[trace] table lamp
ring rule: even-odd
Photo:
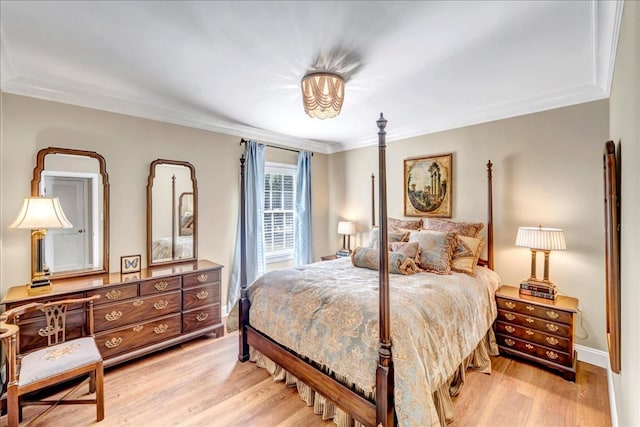
[[[350,246],[350,236],[355,233],[355,223],[350,221],[338,221],[338,227],[337,234],[343,235],[343,248],[337,253],[348,255],[351,253]]]
[[[532,254],[531,263],[531,275],[527,282],[540,282],[547,285],[556,286],[549,279],[549,255],[551,250],[566,250],[566,245],[563,230],[555,228],[545,228],[540,226],[536,227],[519,227],[516,239],[516,246],[529,248]],[[537,251],[543,251],[545,256],[544,265],[544,275],[542,280],[536,279],[536,259]]]

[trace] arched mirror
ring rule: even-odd
[[[149,266],[167,264],[193,260],[197,259],[197,183],[195,175],[195,168],[188,162],[158,159],[151,163],[147,189],[147,258]]]
[[[31,196],[58,197],[62,208],[73,228],[49,229],[44,239],[45,258],[52,278],[72,277],[109,272],[109,185],[105,159],[99,154],[95,152],[62,148],[50,147],[39,150],[31,184]],[[31,248],[37,247],[34,240]]]

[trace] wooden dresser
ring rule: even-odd
[[[503,286],[495,293],[498,310],[498,315],[495,325],[496,338],[498,343],[500,352],[525,358],[562,372],[565,379],[575,381],[577,354],[573,347],[574,327],[574,321],[578,306],[578,299],[559,295],[555,301],[520,295],[518,287],[508,286]]]
[[[26,285],[10,288],[2,302],[9,309],[30,302],[41,302],[95,295],[101,295],[94,307],[95,337],[107,367],[207,334],[219,337],[224,335],[224,327],[221,321],[221,265],[204,260],[194,262],[144,269],[140,272],[127,274],[115,273],[52,281],[53,291],[44,295],[28,296]],[[36,314],[19,319],[21,352],[46,346],[46,338],[37,334],[43,323],[43,315]],[[69,332],[67,338],[79,336],[87,319],[80,306],[69,309],[67,319]]]

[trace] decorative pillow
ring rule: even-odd
[[[419,230],[421,227],[421,220],[409,220],[393,218],[387,218],[387,224],[390,231],[402,231]]]
[[[408,237],[408,232],[400,231],[387,231],[387,243],[407,241]],[[369,238],[367,246],[369,248],[378,248],[379,227],[375,227],[377,228],[372,229],[369,235]]]
[[[352,254],[351,258],[353,266],[375,270],[379,270],[379,258],[377,249],[371,248],[357,247]],[[415,273],[419,271],[413,259],[407,257],[401,253],[397,252],[390,252],[388,256],[389,272],[393,274],[402,274],[406,275]]]
[[[422,218],[422,229],[446,232],[453,232],[465,236],[476,238],[483,227],[483,223],[465,222],[434,218]]]
[[[431,230],[424,230],[422,231],[411,231],[409,238],[409,242],[418,242],[420,254],[418,260],[418,266],[425,270],[439,274],[451,274],[451,262],[454,250],[457,243],[457,238],[455,233],[435,231]]]
[[[391,242],[393,243],[388,243],[389,251],[401,253],[407,257],[413,259],[417,261],[417,259],[419,252],[419,247],[418,242]]]
[[[452,259],[452,270],[468,274],[472,276],[476,276],[475,267],[485,243],[485,239],[481,239],[458,235],[458,241]]]

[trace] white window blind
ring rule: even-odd
[[[293,258],[295,232],[294,227],[296,166],[281,164],[267,163],[265,171],[265,195],[264,218],[265,253],[267,263],[285,261]]]

